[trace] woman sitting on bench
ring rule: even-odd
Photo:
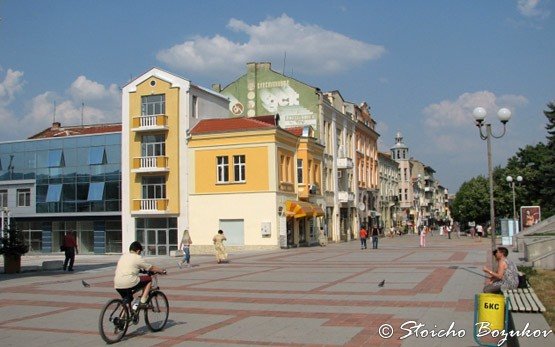
[[[497,273],[485,267],[482,270],[490,276],[486,286],[484,287],[483,292],[486,293],[500,293],[504,290],[513,289],[517,289],[519,282],[517,266],[511,261],[507,259],[508,253],[508,249],[504,247],[499,247],[492,252],[498,263],[498,268]]]

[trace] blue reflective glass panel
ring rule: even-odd
[[[62,188],[62,184],[52,184],[48,186],[48,189],[46,198],[46,202],[59,202]]]
[[[105,183],[103,182],[92,182],[94,183],[90,183],[89,188],[87,201],[96,201],[103,200],[104,187]]]
[[[56,150],[50,150],[48,154],[48,167],[58,167],[63,166],[62,164],[63,160],[62,159],[63,157],[61,148]]]
[[[106,155],[104,147],[100,147],[90,147],[89,150],[89,160],[88,164],[91,165],[97,165],[106,164]]]

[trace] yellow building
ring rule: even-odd
[[[190,175],[188,181],[190,189],[189,196],[190,232],[196,246],[211,245],[213,236],[220,228],[225,232],[228,246],[240,248],[266,248],[291,247],[315,244],[318,237],[318,229],[322,224],[323,211],[321,207],[324,202],[321,189],[323,146],[317,143],[311,128],[283,129],[279,127],[279,116],[266,116],[203,120],[192,128],[188,142]]]
[[[122,250],[125,252],[131,242],[138,240],[145,246],[146,254],[157,255],[169,255],[170,251],[176,249],[183,230],[189,228],[187,176],[189,176],[186,138],[190,129],[202,119],[228,116],[228,98],[210,90],[193,84],[187,80],[159,69],[153,68],[124,86],[122,94]]]

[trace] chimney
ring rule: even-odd
[[[61,126],[61,123],[59,122],[53,122],[52,125],[51,130],[59,130]]]

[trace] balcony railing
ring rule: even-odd
[[[338,169],[352,169],[353,167],[353,160],[350,158],[345,157],[341,158],[337,158],[337,165]]]
[[[353,192],[345,191],[339,191],[338,194],[338,199],[339,203],[344,203],[353,202],[355,198],[355,196]]]
[[[159,213],[164,213],[167,209],[168,203],[168,199],[163,199],[133,199],[133,212],[138,212],[145,213],[143,212]]]
[[[133,165],[132,172],[164,172],[168,171],[168,157],[164,156],[147,156],[145,157],[137,157],[133,158]]]
[[[167,121],[167,116],[162,114],[161,115],[157,115],[137,116],[133,117],[132,124],[132,130],[138,132],[142,131],[161,130],[168,130]]]

